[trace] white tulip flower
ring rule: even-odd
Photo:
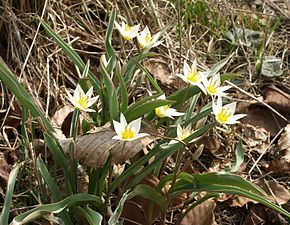
[[[137,35],[137,39],[140,46],[143,49],[147,48],[147,49],[155,47],[161,44],[163,42],[158,40],[160,37],[160,32],[157,33],[152,36],[150,32],[148,27],[146,26],[144,30],[139,34]]]
[[[207,75],[207,72],[201,72],[197,70],[197,62],[195,59],[191,67],[188,65],[186,61],[184,61],[183,70],[183,74],[177,74],[177,76],[184,80],[187,83],[198,86],[204,93],[207,93],[205,88],[202,83],[202,82]]]
[[[236,108],[236,106],[237,102],[235,102],[222,106],[222,100],[220,96],[219,96],[217,100],[217,105],[213,100],[212,106],[213,112],[218,123],[219,122],[221,124],[234,124],[239,122],[238,120],[248,115],[246,114],[240,114],[234,115]]]
[[[140,24],[132,26],[130,26],[124,22],[122,20],[121,25],[119,24],[115,21],[114,23],[116,27],[125,40],[127,41],[132,39],[138,35],[139,27],[140,29]]]
[[[123,141],[132,141],[142,137],[149,136],[149,134],[145,133],[139,133],[141,125],[141,117],[133,121],[128,124],[124,115],[121,112],[120,118],[120,122],[118,122],[114,120],[113,121],[114,128],[117,134],[116,136],[112,137],[112,139],[115,139]]]
[[[176,109],[172,108],[171,109],[169,105],[166,105],[162,106],[155,108],[155,113],[159,118],[168,117],[172,119],[175,119],[172,117],[177,116],[181,116],[185,114],[180,112],[179,111],[178,113]],[[157,98],[157,99],[166,100],[165,96],[164,94]]]
[[[125,164],[119,165],[121,164],[115,164],[113,165],[113,169],[112,173],[115,178],[119,177],[123,172],[125,168]]]
[[[93,87],[92,87],[88,90],[86,94],[84,92],[80,85],[78,84],[74,92],[73,96],[67,91],[68,96],[70,101],[77,110],[79,110],[89,112],[95,112],[95,110],[88,108],[92,105],[97,101],[98,97],[91,97],[93,93]]]
[[[227,93],[224,92],[232,87],[230,86],[219,86],[221,85],[220,74],[218,73],[208,79],[205,77],[204,76],[203,83],[203,84],[206,90],[206,94],[210,95],[211,96],[223,96]]]
[[[178,123],[177,128],[177,139],[181,141],[185,139],[193,133],[193,130],[191,128],[191,124],[189,124],[186,128],[182,128]],[[172,140],[167,144],[174,144],[179,142],[176,140]]]

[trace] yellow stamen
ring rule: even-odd
[[[132,127],[127,125],[123,131],[121,133],[121,138],[124,139],[129,139],[134,137],[135,133],[131,128]]]
[[[159,117],[161,118],[164,117],[164,114],[167,109],[170,108],[169,105],[164,105],[166,106],[162,106],[155,109],[155,114]]]
[[[197,82],[200,78],[200,76],[199,72],[195,69],[193,71],[192,69],[186,77],[189,81],[193,82]]]
[[[214,81],[211,79],[210,79],[208,87],[207,85],[207,90],[209,94],[217,94],[218,85],[217,80],[214,80]]]
[[[230,110],[231,109],[222,108],[218,114],[217,115],[218,122],[219,121],[222,123],[228,122],[229,118],[232,117],[233,114],[232,113]]]
[[[132,27],[126,24],[125,27],[125,32],[127,32],[131,31]]]
[[[145,41],[147,45],[151,43],[153,40],[153,36],[152,38],[150,34],[147,34],[145,37]]]
[[[87,108],[89,97],[85,95],[80,94],[78,101],[77,101],[80,106],[84,108]]]

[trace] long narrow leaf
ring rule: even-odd
[[[40,125],[42,125],[44,129],[48,131],[53,132],[54,130],[49,121],[45,116],[44,114],[35,103],[35,102],[31,97],[26,91],[23,86],[19,83],[15,76],[14,76],[7,67],[0,63],[0,77],[1,79],[9,89],[16,97],[20,104],[24,106],[25,108],[30,110],[31,115],[35,118],[40,118],[41,122]]]
[[[80,213],[82,213],[87,220],[90,225],[101,225],[102,223],[103,218],[101,214],[95,211],[88,207],[87,207],[84,209],[80,207],[77,207],[77,209],[78,209]]]
[[[13,193],[16,180],[18,172],[22,164],[16,164],[10,173],[8,181],[8,183],[5,196],[3,208],[0,218],[0,224],[3,225],[8,225],[9,216]]]
[[[43,162],[41,158],[37,158],[37,165],[42,177],[45,181],[46,184],[50,190],[54,199],[54,201],[60,201],[62,200],[62,196],[59,189],[58,185],[55,182],[51,177],[47,168]],[[66,225],[67,224],[73,224],[68,213],[69,212],[63,211],[59,213],[61,218],[62,218]]]
[[[115,225],[119,224],[119,218],[121,214],[126,200],[129,195],[129,190],[127,190],[123,195],[119,202],[117,207],[114,212],[110,218],[108,222],[108,225]]]
[[[11,225],[21,225],[32,221],[47,214],[54,213],[60,213],[60,212],[73,206],[79,205],[83,203],[93,203],[97,205],[101,210],[105,210],[105,207],[99,197],[92,195],[86,194],[80,193],[82,194],[77,194],[70,196],[63,200],[55,203],[39,206],[33,209],[21,214],[13,219]]]

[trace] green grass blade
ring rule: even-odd
[[[4,202],[2,212],[0,218],[0,224],[3,225],[8,225],[9,216],[13,193],[16,180],[18,172],[22,164],[16,164],[10,173],[7,186]]]
[[[59,35],[50,28],[50,26],[43,21],[40,21],[43,27],[46,31],[49,36],[55,41],[58,46],[62,48],[65,53],[78,68],[83,72],[85,69],[85,64],[81,58],[75,51],[75,50],[70,47]],[[98,95],[102,96],[102,92],[101,88],[100,83],[97,79],[95,75],[90,71],[88,71],[88,76],[90,79],[94,88]]]
[[[160,94],[157,95],[147,96],[142,97],[141,99],[136,102],[132,103],[124,113],[126,114],[127,113],[134,110],[138,107],[142,106],[145,103],[153,100],[160,96]]]
[[[119,202],[117,207],[114,212],[110,218],[108,222],[108,225],[115,225],[119,223],[119,218],[121,214],[126,200],[129,195],[128,193],[129,191],[128,189],[123,195]]]
[[[104,211],[106,208],[99,197],[92,195],[80,193],[81,194],[76,194],[68,197],[61,201],[55,203],[39,206],[33,209],[21,214],[13,219],[11,225],[21,225],[30,222],[47,214],[53,213],[53,214],[62,212],[62,211],[71,207],[85,203],[90,203],[94,204],[99,208]]]
[[[157,92],[159,94],[163,93],[163,91],[159,86],[157,82],[150,74],[144,66],[140,64],[137,60],[134,60],[134,61],[137,66],[138,67],[143,71],[147,78],[153,86],[154,88]]]
[[[14,75],[13,75],[7,67],[0,63],[0,77],[1,79],[8,88],[16,97],[22,106],[29,110],[31,114],[34,118],[40,118],[40,124],[43,128],[44,130],[48,131],[53,132],[54,130],[49,121],[45,116],[44,114],[35,103],[35,102],[20,83],[18,81]]]
[[[151,201],[160,206],[161,211],[164,212],[166,211],[166,201],[165,197],[161,194],[155,189],[147,185],[141,184],[137,186],[136,186],[134,190],[132,191],[128,197],[128,199],[130,199],[136,196],[142,196],[142,197]]]
[[[128,84],[130,81],[136,69],[136,65],[137,66],[135,62],[137,62],[139,63],[146,58],[155,56],[156,54],[152,52],[146,53],[147,52],[143,52],[138,55],[134,57],[130,58],[130,59],[126,65],[125,69],[124,70],[124,80],[125,84]]]
[[[235,160],[231,168],[230,167],[230,172],[234,173],[235,171],[236,173],[243,162],[244,160],[244,153],[242,145],[242,141],[240,140],[236,148],[235,153]]]
[[[38,157],[37,160],[37,165],[40,172],[46,184],[50,190],[54,199],[54,201],[60,201],[62,200],[62,196],[60,192],[59,188],[55,181],[51,177],[47,168],[40,157]],[[65,224],[73,224],[69,215],[68,213],[69,212],[63,211],[59,213],[60,217],[61,217]]]
[[[112,9],[111,14],[110,16],[108,25],[105,37],[105,41],[106,57],[108,59],[110,59],[110,62],[107,69],[108,74],[111,74],[116,64],[116,56],[115,51],[112,46],[111,43],[113,28],[116,15],[116,13],[115,9]]]
[[[82,213],[87,220],[90,225],[101,225],[102,223],[103,218],[101,214],[95,211],[88,207],[87,207],[84,209],[80,207],[77,207],[77,211],[78,209],[80,213]]]
[[[117,64],[116,71],[115,73],[119,81],[119,86],[118,86],[116,91],[117,95],[121,94],[121,112],[125,112],[127,110],[128,106],[129,97],[128,94],[125,83],[122,77],[121,73],[121,69],[120,64]]]
[[[138,175],[133,178],[127,187],[127,188],[131,189],[140,183],[141,180],[151,171],[157,166],[164,160],[171,155],[178,151],[183,145],[181,143],[177,143],[175,144],[169,145],[166,147],[164,147],[162,152],[158,151],[156,152],[156,156],[153,162],[152,162],[141,171]],[[190,136],[183,140],[186,144],[187,143],[196,138],[200,136],[204,133],[209,129],[212,128],[213,124],[208,124],[193,132]]]

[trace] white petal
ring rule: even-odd
[[[185,76],[190,73],[191,68],[190,67],[185,60],[183,66],[183,71]]]
[[[213,100],[212,103],[212,109],[214,114],[217,115],[221,109],[222,108],[218,106],[215,102],[215,100]],[[218,99],[220,98],[219,96]]]
[[[131,125],[132,130],[137,134],[138,133],[139,133],[141,125],[141,120],[142,118],[141,117],[129,123],[129,127]]]
[[[114,120],[113,119],[113,123],[115,131],[119,137],[121,136],[122,132],[123,131],[125,127],[120,123]]]
[[[156,41],[158,42],[154,42],[154,45],[153,43],[152,48],[155,47],[156,47],[161,44],[162,44],[163,41]]]
[[[141,134],[136,134],[134,137],[126,139],[121,139],[124,141],[132,141],[137,139],[142,138],[146,136],[149,136],[149,134],[145,133],[139,133]]]
[[[222,107],[226,108],[224,109],[228,109],[233,115],[235,113],[236,107],[237,102],[233,102],[228,104]]]
[[[177,126],[177,138],[180,139],[182,135],[182,128],[179,123]]]
[[[192,64],[191,70],[193,70],[193,71],[197,69],[197,63],[196,59],[195,59]]]
[[[184,113],[178,112],[177,113],[176,109],[172,108],[170,108],[166,110],[166,114],[173,116],[180,116],[184,115]]]
[[[224,92],[230,89],[231,88],[233,87],[231,86],[222,86],[218,88],[219,92]]]
[[[185,128],[185,132],[189,132],[187,133],[191,132],[191,124],[190,124]]]
[[[196,83],[196,87],[197,85],[203,93],[207,94],[207,90],[206,89],[202,83]]]
[[[220,78],[220,73],[218,73],[216,74],[211,77],[212,81],[216,81],[219,87],[221,83]]]
[[[156,99],[165,100],[166,100],[165,94],[163,94]]]
[[[120,121],[121,125],[125,128],[126,125],[127,127],[127,122],[125,117],[122,112],[120,115]]]
[[[88,100],[88,103],[87,108],[94,104],[97,100],[98,98],[98,96],[91,98]]]
[[[93,92],[93,86],[87,91],[86,96],[88,96],[90,99]]]
[[[95,110],[90,108],[85,108],[87,109],[83,109],[83,111],[88,112],[97,112]]]
[[[123,140],[117,135],[115,136],[113,136],[112,139],[119,140]]]
[[[68,96],[69,101],[74,105],[75,105],[75,102],[73,97],[69,92],[67,89],[66,92]]]
[[[239,121],[238,120],[248,115],[246,114],[238,114],[236,115],[235,115],[230,118],[229,119],[227,123],[228,124],[232,124],[239,123]]]
[[[119,32],[122,33],[123,31],[122,27],[115,21],[114,22],[114,23]],[[122,23],[123,23],[123,22],[122,21]]]
[[[83,95],[84,97],[85,94],[83,90],[79,84],[77,84],[77,86],[74,92],[74,96],[72,96],[76,99],[79,99],[79,96]]]
[[[178,143],[179,142],[175,140],[171,140],[168,144],[170,145]]]

